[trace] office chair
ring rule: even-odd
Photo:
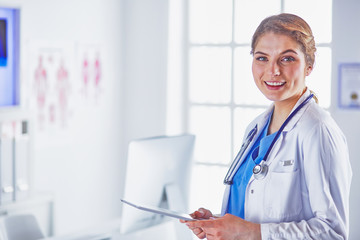
[[[33,215],[14,215],[12,216],[8,216],[3,218],[2,221],[2,227],[5,235],[5,239],[8,240],[37,240],[43,238],[44,238],[44,236],[40,228],[36,219]]]

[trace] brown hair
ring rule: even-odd
[[[306,61],[307,65],[313,67],[315,60],[315,52],[316,50],[314,38],[310,26],[300,17],[293,14],[283,13],[278,15],[274,15],[266,18],[262,21],[256,30],[253,36],[251,46],[251,53],[252,55],[257,44],[259,39],[263,34],[271,32],[278,34],[283,34],[288,36],[295,40],[300,46],[305,56]]]

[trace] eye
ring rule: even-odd
[[[268,60],[267,57],[261,56],[259,57],[257,57],[256,60],[261,61],[267,61]]]
[[[282,61],[285,62],[291,62],[295,61],[295,58],[291,56],[289,56],[282,58]]]

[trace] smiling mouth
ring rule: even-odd
[[[270,86],[275,87],[283,86],[285,83],[286,82],[282,82],[268,81],[269,82],[265,81],[266,85]]]

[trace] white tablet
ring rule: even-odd
[[[121,199],[121,203],[122,202],[136,208],[141,210],[150,212],[154,213],[171,217],[188,221],[195,221],[199,219],[193,219],[189,214],[181,213],[180,213],[166,209],[157,207],[143,206],[137,205],[128,201]]]

